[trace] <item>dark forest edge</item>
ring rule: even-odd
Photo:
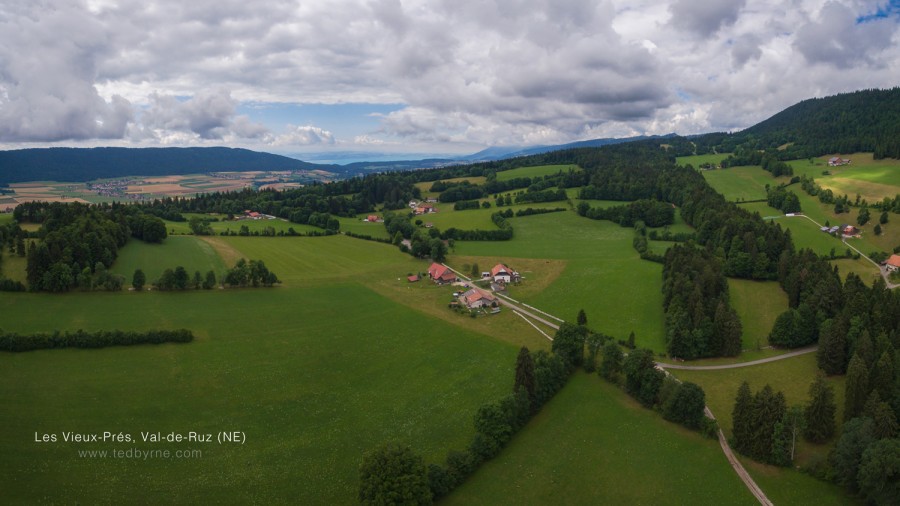
[[[194,338],[192,331],[185,329],[176,330],[157,330],[144,332],[126,331],[119,330],[90,332],[79,330],[72,332],[63,332],[22,334],[0,331],[0,351],[15,352],[23,352],[44,349],[75,348],[93,349],[114,346],[125,346],[145,344],[180,343],[190,343]]]

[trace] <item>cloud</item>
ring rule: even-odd
[[[671,24],[679,29],[689,31],[705,38],[711,36],[725,26],[731,25],[736,21],[739,11],[746,5],[746,0],[707,0],[700,2],[693,0],[677,0],[669,7],[672,14]]]
[[[288,131],[275,137],[270,143],[273,146],[299,146],[322,145],[330,145],[335,143],[335,139],[332,133],[319,127],[311,126],[300,126],[288,125]]]
[[[824,5],[817,20],[808,22],[797,31],[796,47],[808,62],[829,64],[838,67],[856,67],[861,64],[882,65],[881,51],[891,46],[893,37],[898,25],[885,17],[870,18],[865,22],[857,22],[857,15],[849,6],[830,0]]]
[[[134,0],[77,2],[8,0],[0,4],[0,142],[66,143],[87,141],[186,144],[240,143],[265,148],[292,145],[320,145],[382,141],[383,145],[502,144],[565,142],[597,136],[679,132],[686,134],[747,127],[804,98],[873,87],[893,86],[900,71],[900,50],[896,1],[876,3],[851,0],[713,0],[706,2],[679,0],[344,0],[337,2],[271,1],[262,8],[245,0],[142,1]],[[348,128],[349,119],[253,113],[248,102],[276,109],[279,104],[403,104],[403,108],[381,117],[380,128]]]
[[[104,51],[106,40],[97,22],[83,12],[63,5],[34,17],[28,2],[13,2],[0,8],[0,141],[51,141],[122,137],[133,114],[129,102],[116,94],[106,100],[101,98],[93,84],[97,76],[95,55]]]

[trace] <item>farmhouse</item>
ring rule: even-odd
[[[372,223],[383,222],[383,221],[379,216],[375,215],[368,215],[366,219],[366,221]]]
[[[853,236],[859,234],[859,230],[854,226],[850,225],[847,225],[842,227],[842,234],[846,236]]]
[[[844,159],[840,157],[833,157],[829,159],[828,164],[830,166],[840,166],[847,165],[851,163],[851,159]]]
[[[470,309],[475,309],[485,307],[498,307],[499,303],[494,295],[487,291],[479,288],[473,288],[463,293],[459,298],[460,302]]]
[[[437,210],[433,204],[426,203],[424,204],[420,204],[414,209],[414,213],[417,215],[427,214],[437,212]]]
[[[888,271],[893,272],[900,270],[900,255],[894,254],[886,261],[885,266]]]
[[[455,273],[446,266],[436,263],[432,263],[428,270],[428,275],[434,282],[441,285],[458,281],[458,278]]]
[[[490,273],[491,278],[496,282],[508,283],[512,281],[518,281],[519,277],[519,274],[503,264],[498,264],[493,267]]]

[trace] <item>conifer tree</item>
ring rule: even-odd
[[[532,357],[528,348],[523,346],[520,350],[517,357],[516,366],[514,388],[514,393],[522,389],[525,391],[532,406],[535,406],[535,387],[534,362]]]
[[[846,370],[846,338],[844,334],[838,327],[834,320],[827,320],[820,326],[820,345],[817,354],[817,364],[827,375],[836,375],[843,374]]]
[[[750,422],[753,401],[749,385],[745,380],[740,386],[736,396],[735,405],[732,412],[732,421],[733,425],[732,430],[735,449],[742,453],[747,453],[747,448],[750,441],[750,433],[751,429]]]
[[[823,376],[819,375],[809,387],[810,402],[804,412],[806,423],[804,434],[807,440],[818,443],[822,443],[833,436],[835,428],[835,416],[836,408],[833,390],[826,382]]]
[[[847,369],[847,373],[845,391],[845,404],[844,419],[849,420],[860,415],[863,411],[864,406],[869,393],[868,376],[869,373],[862,358],[858,354],[854,354]]]
[[[894,371],[894,367],[893,360],[886,349],[878,360],[872,373],[871,382],[871,387],[879,393],[880,397],[886,401],[891,400],[895,388]]]

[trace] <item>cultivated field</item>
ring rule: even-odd
[[[146,276],[148,287],[161,276],[165,269],[173,269],[178,266],[184,267],[190,275],[199,270],[204,276],[209,269],[216,272],[217,279],[222,277],[227,267],[217,253],[209,244],[195,237],[169,237],[161,244],[150,244],[135,240],[131,241],[119,251],[119,255],[111,271],[125,277],[126,286],[130,286],[133,274],[136,269],[142,269]]]

